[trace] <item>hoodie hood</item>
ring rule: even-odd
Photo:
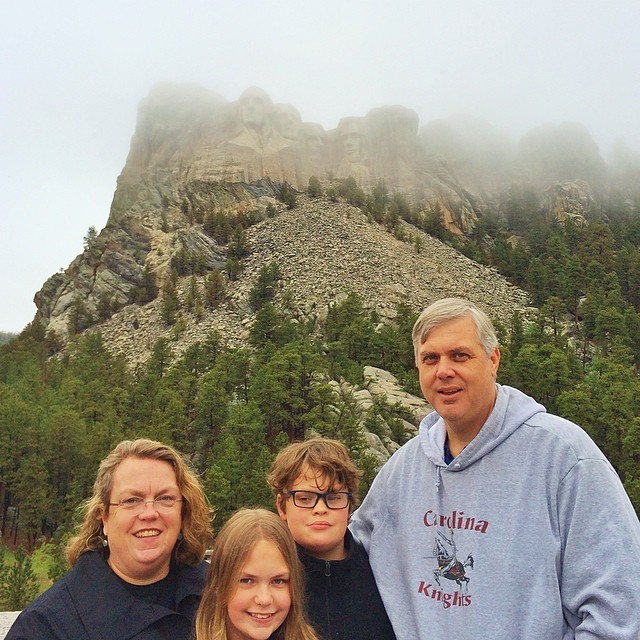
[[[496,384],[497,394],[494,408],[478,434],[463,450],[450,465],[452,471],[461,471],[482,458],[506,439],[533,416],[540,413],[546,413],[545,407],[529,396],[512,387]],[[437,412],[431,412],[420,422],[418,436],[421,447],[429,459],[438,467],[448,467],[444,461],[444,447],[446,432],[444,422]]]

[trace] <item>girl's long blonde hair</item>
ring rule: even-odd
[[[279,640],[320,640],[307,620],[303,607],[304,593],[304,575],[293,539],[285,523],[274,513],[262,508],[244,508],[236,512],[221,529],[215,540],[207,581],[202,597],[195,624],[197,640],[227,640],[227,611],[229,602],[235,594],[241,572],[253,548],[258,541],[265,540],[274,544],[282,555],[291,575],[289,583],[291,606],[287,616],[276,635]]]

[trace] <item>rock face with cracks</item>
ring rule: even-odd
[[[144,362],[158,338],[169,338],[176,356],[215,329],[231,347],[244,344],[253,319],[249,296],[263,266],[277,263],[280,275],[275,301],[278,305],[286,300],[288,312],[293,321],[322,323],[331,305],[342,302],[350,292],[357,294],[367,310],[375,311],[383,323],[395,317],[397,304],[404,303],[416,313],[438,298],[454,296],[469,298],[481,306],[496,321],[507,327],[514,312],[527,310],[527,295],[492,269],[472,261],[442,242],[407,225],[407,229],[423,240],[419,254],[414,243],[397,239],[380,225],[371,223],[361,211],[347,204],[299,196],[297,206],[292,209],[283,208],[275,214],[248,228],[246,234],[249,253],[237,278],[227,283],[226,298],[217,309],[206,310],[200,318],[188,313],[183,315],[183,330],[177,334],[160,319],[161,298],[144,305],[130,304],[91,330],[100,330],[109,348],[125,355],[132,364]],[[183,300],[189,285],[189,277],[178,280],[177,296]],[[196,282],[202,287],[205,276],[196,276]]]
[[[326,131],[318,124],[303,122],[295,107],[274,104],[264,91],[252,87],[231,103],[198,87],[165,85],[156,88],[142,103],[128,158],[118,182],[107,224],[67,269],[51,276],[36,295],[36,321],[64,342],[74,321],[77,331],[101,331],[107,348],[124,355],[132,367],[146,360],[158,338],[169,338],[175,356],[216,329],[230,347],[244,344],[254,318],[249,298],[262,267],[276,263],[280,274],[275,303],[285,305],[292,321],[322,324],[330,307],[354,292],[382,323],[394,320],[400,302],[417,312],[440,297],[463,296],[479,304],[496,321],[507,326],[514,312],[527,310],[527,296],[490,268],[481,266],[436,239],[401,221],[402,240],[349,204],[324,197],[310,198],[302,193],[315,175],[325,188],[331,179],[352,177],[367,192],[383,181],[389,193],[400,192],[416,207],[439,207],[445,226],[458,234],[472,230],[483,204],[461,186],[443,164],[430,155],[418,135],[418,118],[414,111],[398,106],[378,108],[359,118],[342,118],[335,130]],[[150,278],[161,288],[177,255],[197,256],[196,286],[203,288],[206,273],[225,270],[228,248],[215,240],[206,221],[245,218],[246,253],[236,278],[227,281],[225,299],[214,309],[206,308],[201,314],[183,313],[179,333],[162,321],[161,297],[143,295]],[[352,393],[364,416],[375,400],[402,407],[413,419],[405,423],[405,432],[411,434],[429,407],[422,399],[405,394],[391,374],[367,367],[361,388],[346,389],[344,382],[333,381],[336,393]],[[380,464],[397,448],[390,428],[381,427],[381,434],[365,433],[369,448]],[[297,206],[289,210],[281,203],[284,183],[298,190]],[[184,300],[194,280],[183,275],[175,283],[177,299]]]
[[[87,305],[86,313],[96,316],[101,296],[117,309],[132,301],[145,279],[145,268],[161,272],[177,249],[197,250],[209,267],[222,267],[224,259],[222,250],[193,223],[216,211],[233,215],[264,210],[266,199],[276,197],[283,182],[303,191],[312,175],[326,182],[327,176],[355,178],[362,189],[369,192],[382,179],[390,193],[398,191],[422,206],[439,206],[445,225],[459,234],[473,228],[480,208],[440,163],[430,156],[419,142],[417,113],[399,106],[377,108],[362,118],[343,118],[335,130],[325,131],[319,124],[303,122],[294,106],[274,104],[266,92],[252,87],[231,103],[195,85],[158,85],[140,105],[136,129],[126,163],[118,181],[107,225],[93,242],[65,271],[53,275],[36,295],[37,320],[64,336],[69,312],[81,302]]]

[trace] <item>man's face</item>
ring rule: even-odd
[[[266,105],[264,100],[260,95],[250,94],[243,97],[241,101],[241,118],[244,124],[248,126],[259,127],[264,123],[266,116]]]
[[[284,137],[293,140],[297,140],[301,123],[300,117],[295,110],[287,106],[281,106],[275,115],[276,125],[280,134]]]
[[[353,128],[349,128],[343,133],[341,138],[345,154],[349,158],[357,158],[361,155],[362,143],[362,136],[360,132]]]
[[[491,412],[496,398],[495,379],[500,359],[500,352],[496,347],[488,357],[479,341],[474,321],[468,315],[441,324],[429,331],[424,342],[419,346],[417,358],[420,386],[424,397],[442,417],[447,427],[469,441],[478,433]]]
[[[350,508],[340,509],[329,509],[322,498],[317,503],[314,508],[300,508],[295,505],[291,497],[287,497],[283,504],[281,495],[277,503],[278,512],[282,520],[286,522],[294,540],[310,554],[316,557],[327,560],[336,560],[344,558],[344,538],[349,517]],[[329,486],[325,477],[316,473],[307,467],[291,486],[289,490],[300,490],[324,493],[334,491],[343,491],[348,490],[341,485]]]

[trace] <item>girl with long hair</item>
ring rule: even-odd
[[[196,640],[318,640],[318,636],[307,621],[303,606],[303,574],[298,558],[295,544],[287,527],[276,514],[263,508],[238,510],[221,529],[215,540],[207,581],[196,618]]]

